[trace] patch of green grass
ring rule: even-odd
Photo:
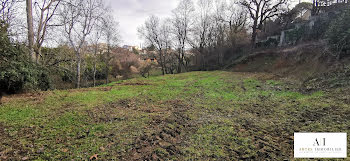
[[[313,93],[312,93],[310,97],[314,98],[318,99],[316,98],[320,98],[326,95],[324,93],[323,91],[318,91]]]
[[[237,133],[237,129],[235,129],[232,125],[218,122],[219,123],[205,125],[201,126],[197,131],[191,138],[192,143],[190,147],[186,148],[187,153],[191,156],[195,156],[197,157],[192,159],[208,158],[206,159],[212,158],[219,159],[239,159],[246,158],[246,159],[254,157],[256,155],[254,151],[255,147],[253,145],[252,141],[248,138],[242,137]],[[242,156],[239,158],[236,156]]]
[[[287,91],[281,91],[283,92],[278,92],[274,93],[275,98],[276,97],[288,99],[293,99],[295,100],[300,99],[305,97],[306,96],[302,94],[297,92]]]
[[[78,126],[78,127],[86,122],[88,122],[88,118],[86,116],[79,114],[81,113],[73,112],[68,112],[56,119],[57,120],[52,121],[54,129],[55,128],[59,128],[57,129],[64,128],[65,128],[73,126]]]
[[[284,84],[282,82],[274,80],[268,80],[267,79],[266,84],[273,86],[278,86]]]
[[[91,91],[87,92],[75,92],[71,94],[70,93],[68,98],[67,96],[64,101],[67,102],[73,102],[87,104],[87,103],[92,104],[90,103],[95,104],[95,103],[98,99],[98,97],[101,92],[95,91]]]
[[[41,115],[40,111],[28,105],[20,104],[13,104],[11,105],[7,105],[4,107],[0,107],[0,122],[6,122],[7,124],[20,125],[24,125],[32,121],[30,120],[36,117]]]
[[[261,83],[261,82],[257,80],[253,79],[246,79],[242,82],[244,82],[244,87],[248,89],[248,90],[253,89],[254,89],[262,84]]]
[[[118,88],[113,88],[111,91],[107,92],[101,92],[104,94],[98,98],[103,100],[103,99],[108,102],[109,102],[122,99],[136,97],[139,95],[143,88],[144,87],[135,88],[137,87],[120,87]]]

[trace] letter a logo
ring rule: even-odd
[[[323,141],[323,146],[327,146],[325,145],[326,141],[325,142],[326,138],[322,138],[323,140],[321,140],[319,141],[316,137],[314,144],[312,145],[315,146],[320,146],[320,141],[321,141],[322,144],[322,141]]]
[[[314,143],[313,146],[320,146],[319,143],[318,139],[316,138]]]

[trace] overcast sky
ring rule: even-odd
[[[149,16],[153,14],[162,18],[167,17],[171,15],[171,11],[177,6],[179,0],[108,0],[108,3],[114,11],[114,15],[119,23],[119,27],[123,42],[119,45],[135,45],[139,46],[144,41],[139,38],[137,32],[137,28],[142,25]]]
[[[180,0],[107,0],[109,5],[113,9],[115,17],[119,23],[119,27],[123,42],[119,45],[135,45],[140,46],[141,43],[143,43],[143,40],[139,39],[137,32],[137,28],[142,25],[149,16],[153,14],[161,18],[167,17],[171,16],[171,11],[176,8],[177,5]],[[299,0],[289,0],[289,2],[293,2],[297,3]],[[300,0],[302,1],[311,1],[309,0]]]

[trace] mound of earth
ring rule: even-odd
[[[326,46],[325,42],[313,42],[311,43],[306,43],[302,45],[291,47],[275,49],[268,49],[256,52],[250,55],[243,57],[235,62],[231,66],[230,71],[241,72],[263,72],[272,73],[279,77],[288,79],[289,81],[293,81],[300,84],[304,84],[306,88],[328,88],[346,86],[350,85],[349,78],[350,55],[341,55],[341,57],[335,55],[324,46]]]

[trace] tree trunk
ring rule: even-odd
[[[178,66],[177,73],[181,73],[182,72],[181,69],[181,59],[182,53],[181,55],[181,50],[179,50],[178,59]]]
[[[79,53],[75,54],[77,55],[77,88],[80,88],[81,78],[81,71],[80,73],[81,69],[81,58]]]
[[[109,82],[109,65],[106,65],[106,84],[110,83]]]
[[[110,45],[107,45],[107,50],[106,61],[105,59],[106,63],[105,61],[106,65],[106,84],[110,83],[109,82],[109,63],[110,59],[109,61],[110,57]]]
[[[201,46],[199,50],[200,54],[200,56],[202,63],[202,70],[205,70],[205,65],[206,67],[205,62],[204,50],[202,46]]]
[[[162,75],[165,75],[165,71],[164,64],[162,51],[160,49],[159,53],[160,57],[160,63],[162,70]]]
[[[37,50],[36,49],[34,55],[35,53],[35,61],[38,65],[40,57],[42,55],[41,51],[41,47],[38,47]]]
[[[253,30],[252,34],[251,43],[252,48],[255,48],[256,46],[255,42],[256,44],[257,31],[257,20],[258,19],[254,20],[254,23],[252,28]]]
[[[96,84],[96,59],[94,62],[93,76],[93,85],[95,88]]]
[[[182,52],[181,57],[181,61],[180,68],[181,66],[182,65],[185,71],[183,72],[187,72],[187,68],[184,63],[185,57],[185,48],[184,50],[185,44],[184,45],[183,43],[182,47],[181,51],[182,49],[181,54]]]
[[[94,62],[93,66],[94,64],[93,71],[93,85],[95,88],[96,84],[96,72],[97,68],[96,70],[97,66],[96,68],[97,60],[97,45],[95,45],[94,58]]]
[[[163,69],[165,74],[169,74],[165,71],[167,70],[165,62],[165,54],[162,54],[162,59],[163,57],[162,63],[163,61],[162,65],[163,63]]]
[[[27,19],[28,35],[28,46],[30,53],[30,55],[32,59],[32,61],[36,61],[35,54],[33,49],[34,41],[34,32],[33,21],[32,4],[32,0],[26,0],[26,5]]]

